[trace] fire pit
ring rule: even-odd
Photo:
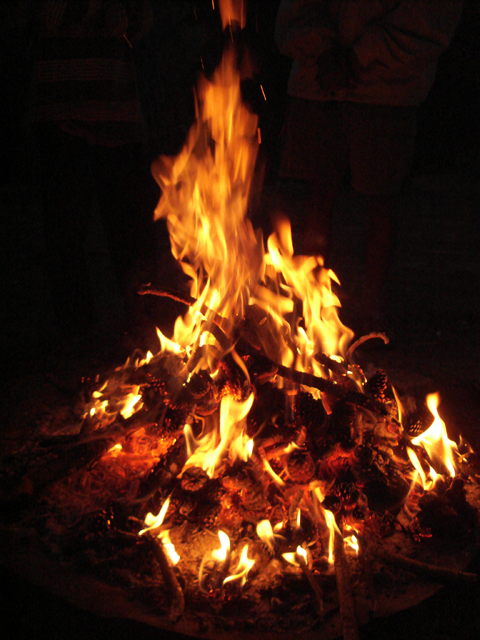
[[[298,632],[304,637],[358,637],[358,627],[373,611],[382,616],[420,601],[445,582],[475,582],[478,576],[463,572],[475,546],[479,502],[477,458],[468,445],[451,441],[438,411],[439,395],[428,395],[426,406],[396,393],[383,369],[366,375],[357,361],[358,348],[368,339],[389,340],[381,333],[356,340],[337,315],[336,277],[318,256],[295,256],[287,220],[280,219],[265,251],[261,235],[254,232],[246,214],[258,145],[257,118],[242,104],[235,48],[229,47],[213,79],[199,84],[196,122],[179,157],[158,159],[153,171],[163,191],[155,216],[167,218],[174,255],[191,281],[190,296],[145,286],[140,294],[173,297],[185,304],[185,315],[177,319],[171,339],[158,331],[159,352],[133,355],[123,366],[86,382],[71,412],[50,416],[38,425],[36,439],[3,461],[0,496],[9,523],[2,527],[5,554],[14,553],[16,569],[80,605],[108,615],[125,616],[195,636],[248,638],[259,633],[271,639]]]

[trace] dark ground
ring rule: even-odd
[[[480,449],[480,159],[478,140],[473,138],[474,123],[478,116],[478,64],[473,79],[457,73],[467,47],[455,43],[449,55],[443,61],[435,88],[421,114],[416,161],[401,202],[399,243],[385,293],[385,327],[393,339],[387,347],[371,344],[362,351],[362,365],[385,368],[396,385],[419,395],[438,389],[443,400],[439,410],[452,434],[461,431],[474,446]],[[35,397],[58,392],[52,382],[72,384],[81,377],[122,362],[133,344],[119,344],[100,335],[97,340],[79,338],[72,348],[58,342],[45,267],[46,256],[42,236],[42,218],[35,173],[28,169],[29,146],[10,147],[14,169],[3,175],[0,187],[3,235],[2,248],[2,323],[0,342],[3,354],[2,419],[1,450],[8,448],[9,438],[35,408]],[[100,619],[40,590],[1,567],[0,582],[4,588],[0,606],[3,638],[102,639],[109,637],[155,639],[171,636],[129,621]],[[361,631],[362,640],[373,638],[439,640],[472,640],[480,637],[480,591],[478,587],[443,589],[438,595],[415,608],[385,620],[374,621]],[[362,277],[361,247],[366,225],[358,197],[346,188],[340,199],[335,231],[334,268],[343,285],[343,304],[347,312],[352,305]],[[112,266],[99,216],[93,212],[88,251],[96,303],[106,319],[122,313]],[[267,190],[272,186],[277,151],[276,132],[282,111],[274,109],[267,119],[267,151],[272,169]],[[168,326],[181,309],[172,302],[154,308],[160,326]],[[480,571],[480,558],[475,558],[471,570]],[[477,47],[467,60],[479,60]],[[463,25],[466,41],[471,23]],[[168,260],[164,262],[165,277],[169,278]],[[9,134],[10,146],[15,138]]]

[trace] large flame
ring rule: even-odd
[[[153,166],[153,173],[162,190],[162,196],[155,212],[155,218],[166,218],[173,254],[191,280],[191,295],[195,302],[184,317],[176,320],[173,341],[160,337],[163,346],[171,351],[187,350],[197,344],[208,348],[196,366],[209,369],[214,361],[209,345],[217,344],[210,330],[214,322],[229,338],[233,328],[255,305],[266,321],[262,342],[266,354],[285,365],[322,374],[320,365],[312,357],[319,351],[332,355],[344,353],[353,334],[339,320],[335,309],[341,304],[332,289],[333,272],[324,268],[322,257],[294,256],[289,223],[284,220],[279,222],[265,253],[261,233],[255,233],[247,214],[247,210],[258,149],[257,118],[243,103],[235,49],[233,44],[226,52],[211,81],[203,78],[199,84],[197,96],[196,121],[180,154],[174,158],[161,157]],[[241,17],[228,17],[226,22],[242,22]],[[228,3],[225,15],[230,16],[230,9],[239,3]],[[233,348],[228,342],[222,345],[223,351]]]

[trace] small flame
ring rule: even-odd
[[[212,551],[211,556],[214,560],[220,563],[224,563],[226,560],[230,552],[230,538],[226,533],[219,529],[218,534],[221,545],[220,549],[215,549],[217,550]]]
[[[282,557],[289,563],[293,565],[298,567],[307,565],[307,552],[303,547],[299,545],[295,552],[287,552],[282,554]]]
[[[344,543],[347,547],[351,549],[358,555],[359,551],[359,544],[358,540],[356,536],[352,534],[353,535],[347,536],[344,539]]]
[[[336,523],[334,514],[330,511],[324,508],[321,503],[324,501],[325,496],[320,486],[315,486],[313,489],[313,494],[315,497],[320,508],[320,512],[327,526],[329,532],[328,551],[328,561],[330,565],[334,565],[334,547],[335,533],[342,535]],[[316,513],[318,513],[318,508],[315,504]]]
[[[275,553],[276,548],[278,541],[284,541],[285,538],[274,531],[271,524],[270,520],[263,520],[257,524],[256,530],[257,534],[262,541],[269,548],[272,553]],[[281,528],[281,523],[275,526]]]
[[[179,554],[176,552],[174,544],[170,541],[170,534],[168,530],[166,530],[159,533],[158,537],[160,540],[167,556],[172,564],[175,565],[179,562],[180,558]]]
[[[118,456],[118,455],[122,450],[122,445],[118,443],[118,444],[113,445],[108,451],[108,453],[112,455],[114,457]]]
[[[248,545],[245,545],[242,550],[239,562],[235,571],[235,573],[228,577],[223,581],[223,585],[233,582],[239,582],[241,587],[246,583],[248,573],[255,564],[255,560],[248,558]]]
[[[330,565],[334,565],[334,544],[335,534],[338,533],[340,534],[340,531],[336,523],[334,515],[331,511],[322,508],[323,510],[325,521],[329,530],[328,556],[328,561]]]
[[[142,396],[139,392],[141,386],[135,385],[132,390],[130,394],[125,398],[124,403],[120,411],[121,415],[126,419],[130,417],[143,406],[143,403],[138,402],[141,400]]]
[[[282,479],[272,468],[270,464],[267,459],[263,458],[262,459],[263,466],[265,470],[272,478],[276,484],[282,488],[286,486],[285,482]]]
[[[446,429],[446,425],[440,417],[437,410],[439,402],[439,393],[427,395],[427,406],[434,417],[434,421],[430,427],[423,433],[412,439],[413,445],[422,445],[433,462],[437,461],[444,465],[451,477],[455,477],[455,466],[453,452],[457,452],[457,444],[453,441],[449,440]]]
[[[140,531],[138,535],[143,535],[144,533],[158,529],[162,525],[170,504],[170,496],[165,502],[156,516],[150,512],[146,515],[145,520],[146,528]],[[170,539],[170,534],[168,530],[158,531],[157,537],[161,542],[167,556],[172,564],[177,564],[181,558],[176,551],[174,545]]]
[[[159,528],[162,525],[170,504],[170,498],[167,498],[159,512],[156,516],[150,512],[146,514],[145,520],[146,528],[140,531],[138,535],[141,535],[148,531]]]
[[[228,535],[220,529],[218,535],[221,544],[220,548],[205,554],[202,560],[199,571],[199,584],[202,591],[207,591],[205,587],[204,573],[205,567],[212,559],[214,563],[214,569],[218,569],[227,571],[230,557],[230,539]]]

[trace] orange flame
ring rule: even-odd
[[[235,573],[228,577],[223,581],[223,585],[234,582],[239,582],[240,586],[244,586],[247,580],[247,576],[249,572],[255,563],[255,559],[248,558],[248,545],[245,545],[242,550],[240,558]]]
[[[262,541],[269,548],[272,553],[275,553],[275,549],[279,541],[283,541],[286,539],[277,533],[275,533],[269,520],[263,520],[257,524],[256,530],[257,534]]]
[[[423,433],[412,439],[412,444],[423,446],[426,451],[433,462],[440,462],[446,469],[451,477],[455,477],[455,469],[454,452],[458,453],[457,444],[448,438],[445,424],[438,414],[439,393],[427,395],[427,405],[434,418],[432,425]]]
[[[140,531],[138,535],[142,535],[148,531],[158,530],[162,525],[170,504],[170,498],[167,498],[156,516],[150,512],[146,515],[145,520],[146,528]],[[161,542],[168,557],[172,564],[177,564],[181,558],[176,551],[174,546],[170,539],[170,535],[168,530],[161,530],[163,531],[158,531],[157,536]]]
[[[287,552],[282,554],[282,556],[286,561],[295,566],[307,566],[307,552],[303,547],[299,545],[295,552]]]
[[[226,533],[219,529],[218,534],[221,545],[220,549],[217,549],[211,552],[211,557],[216,561],[223,564],[226,560],[230,552],[230,538]]]
[[[228,396],[223,397],[220,406],[219,429],[214,428],[197,441],[194,437],[188,424],[185,428],[185,435],[187,443],[187,452],[189,456],[184,469],[193,466],[202,467],[212,478],[221,459],[229,452],[233,459],[239,458],[245,460],[251,456],[253,449],[253,441],[243,434],[245,419],[253,403],[254,397],[252,392],[246,401],[240,402]]]

